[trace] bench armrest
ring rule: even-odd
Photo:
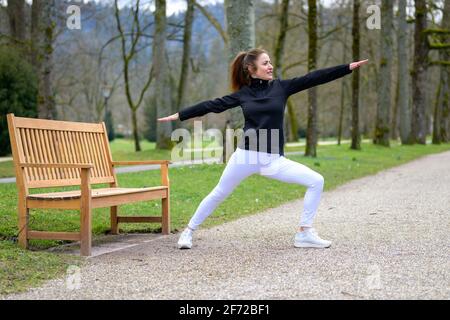
[[[19,163],[20,167],[24,168],[28,167],[29,168],[72,168],[89,169],[94,167],[94,165],[92,164],[84,164],[76,163],[78,164],[60,163]]]
[[[95,166],[92,164],[82,164],[78,163],[74,164],[64,163],[19,163],[19,165],[22,169],[27,168],[76,168],[81,169],[80,176],[81,183],[80,186],[83,205],[87,205],[84,202],[89,201],[90,203],[91,195],[90,179],[91,169]]]
[[[128,165],[141,165],[156,164],[160,164],[161,166],[161,184],[165,186],[169,187],[170,185],[168,173],[168,165],[173,162],[169,160],[145,160],[143,161],[113,161],[112,164],[113,166]]]
[[[140,165],[159,164],[168,164],[173,163],[169,160],[145,160],[141,161],[113,161],[112,164],[113,166],[130,165]]]

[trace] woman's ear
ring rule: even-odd
[[[248,68],[248,72],[250,76],[254,74],[255,72],[256,74],[256,69],[254,65],[249,65]]]

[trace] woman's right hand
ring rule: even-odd
[[[175,114],[165,117],[157,119],[157,120],[161,122],[174,121],[179,119],[179,115],[180,114],[176,113]]]
[[[366,60],[362,60],[355,62],[350,63],[350,70],[352,70],[361,66],[362,65],[367,63],[368,61],[368,59],[364,59]]]

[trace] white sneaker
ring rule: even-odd
[[[192,246],[192,239],[193,231],[188,228],[186,228],[181,234],[178,243],[178,248],[181,249],[190,249]]]
[[[326,240],[322,239],[318,236],[317,231],[313,228],[304,228],[306,229],[302,232],[297,232],[295,236],[295,240],[294,245],[295,247],[306,248],[327,248],[331,246],[331,241]]]

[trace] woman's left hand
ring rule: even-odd
[[[368,61],[368,59],[364,60],[363,60],[356,62],[350,63],[350,70],[352,70],[361,66],[362,65],[367,63]]]

